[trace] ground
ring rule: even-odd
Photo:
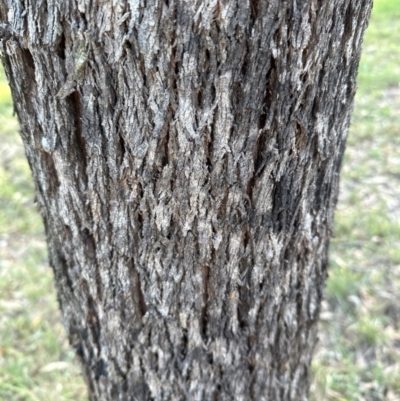
[[[311,397],[313,401],[400,401],[400,273],[400,0],[375,0],[373,16],[367,32],[359,75],[356,102],[342,173],[339,205],[335,217],[335,236],[332,242],[330,258],[330,273],[320,322],[320,339],[313,362],[314,378]],[[68,346],[58,310],[51,269],[47,266],[43,227],[34,203],[33,186],[12,109],[10,93],[2,70],[0,76],[0,351],[0,399],[6,401],[86,401],[86,392],[77,362]]]

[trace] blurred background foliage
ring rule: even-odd
[[[335,233],[331,246],[330,273],[321,315],[319,342],[313,363],[314,377],[311,397],[312,401],[400,401],[400,87],[400,0],[375,0],[372,18],[365,38],[358,80],[358,89],[342,174],[340,198],[336,214]],[[51,271],[47,263],[42,223],[34,203],[33,184],[21,141],[18,134],[18,124],[12,114],[12,103],[4,72],[0,70],[0,336],[0,401],[82,401],[88,399],[79,368],[68,345],[58,309]]]

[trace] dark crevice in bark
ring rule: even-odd
[[[142,199],[144,194],[143,188],[141,183],[140,181],[137,183],[138,187],[138,191],[139,199]]]
[[[326,187],[324,183],[325,175],[325,168],[326,168],[323,164],[323,167],[319,168],[316,177],[315,185],[314,200],[313,204],[314,208],[318,210],[324,202],[324,198],[328,195],[324,192],[326,191]]]
[[[182,331],[182,338],[181,343],[180,354],[181,360],[184,360],[186,358],[188,349],[188,330],[185,328],[183,328]]]
[[[270,60],[270,67],[266,76],[266,85],[265,94],[262,103],[261,112],[258,121],[258,126],[259,130],[262,130],[257,139],[253,151],[253,174],[247,185],[247,194],[251,200],[252,199],[253,193],[253,188],[255,184],[256,178],[258,176],[262,173],[261,169],[266,163],[265,159],[266,157],[265,150],[267,143],[268,132],[264,129],[266,122],[267,116],[271,106],[273,93],[275,92],[276,78],[276,64],[274,59],[271,55]]]
[[[250,373],[251,374],[252,374],[255,368],[255,359],[252,351],[254,346],[256,342],[256,335],[251,333],[250,332],[247,336],[247,349],[249,353],[249,355],[247,359],[247,367]]]
[[[143,228],[143,219],[142,210],[141,212],[138,206],[136,213],[137,225],[137,232],[140,238],[142,236]],[[138,198],[137,199],[137,203],[139,206],[142,199],[143,199],[144,193],[143,188],[141,182],[138,182],[137,185]]]
[[[296,309],[297,317],[298,321],[301,321],[302,319],[303,302],[303,298],[302,294],[303,284],[304,279],[305,278],[301,277],[301,281],[299,280],[296,286],[296,293],[295,297]]]
[[[143,81],[143,87],[145,91],[147,88],[147,77],[145,65],[144,55],[142,54],[140,54],[139,59],[139,69],[140,69]],[[145,98],[146,100],[147,96],[147,92],[144,92]]]
[[[64,32],[62,32],[59,43],[58,44],[55,50],[56,54],[63,60],[65,60],[66,56],[65,54],[66,46],[66,40]]]
[[[247,78],[248,63],[248,59],[247,57],[249,49],[248,48],[248,44],[246,41],[246,49],[244,55],[242,64],[240,72],[241,72],[241,75],[244,79]]]
[[[241,261],[239,265],[240,281],[238,291],[238,295],[237,316],[240,328],[244,331],[248,326],[248,314],[251,307],[251,292],[248,284],[251,273],[252,265],[253,267],[252,261],[249,254],[248,247],[251,246],[252,237],[251,236],[248,225],[244,220],[245,215],[243,217],[239,211],[240,217],[240,221],[243,226],[243,251],[244,255],[249,255],[249,256],[245,257],[243,256]]]
[[[84,176],[86,176],[87,160],[86,144],[86,140],[82,134],[82,116],[81,97],[79,91],[76,90],[69,95],[66,99],[67,103],[70,104],[73,121],[75,140],[76,146],[75,146],[78,156],[79,163],[81,162]]]
[[[307,144],[308,136],[306,131],[302,125],[299,121],[296,121],[295,125],[296,143],[296,148],[299,150],[304,150]]]
[[[315,120],[317,118],[320,108],[319,101],[320,103],[320,99],[316,96],[313,101],[312,104],[312,114]],[[322,69],[320,73],[319,85],[320,85],[322,80],[321,76],[322,74]],[[318,145],[315,146],[317,146],[316,149],[318,149]]]
[[[208,172],[211,173],[213,168],[214,146],[215,137],[215,132],[216,126],[215,128],[217,114],[218,112],[218,107],[217,105],[213,113],[213,118],[210,126],[209,127],[209,136],[208,141],[206,161],[208,169]]]
[[[139,273],[136,270],[135,290],[137,303],[138,311],[141,319],[146,314],[147,310],[147,306],[145,302],[144,295],[142,289],[140,277]]]
[[[209,266],[207,265],[203,265],[202,270],[202,286],[203,300],[203,304],[201,312],[201,331],[204,339],[207,337],[207,307],[208,299],[209,293],[208,295],[209,273]]]
[[[203,96],[202,89],[199,89],[197,93],[197,105],[200,109],[202,108],[203,100]],[[196,115],[197,117],[197,114]]]
[[[120,134],[119,136],[120,154],[120,165],[123,162],[126,151],[125,140],[124,141],[123,135]]]
[[[24,61],[29,68],[31,69],[33,74],[32,77],[34,79],[35,64],[34,61],[32,54],[28,48],[22,48],[22,54]]]
[[[273,93],[277,92],[275,91],[276,82],[276,71],[277,67],[274,59],[271,55],[270,60],[270,66],[266,76],[266,85],[264,99],[263,97],[261,112],[258,123],[258,128],[262,130],[265,126],[268,111],[269,111],[272,103],[273,97]]]
[[[87,319],[88,327],[92,335],[94,345],[100,350],[101,349],[100,338],[101,328],[98,320],[98,316],[96,304],[92,296],[89,292],[89,287],[86,281],[83,281],[82,284],[83,285],[87,300]]]
[[[241,285],[239,288],[238,293],[239,301],[237,307],[237,316],[239,324],[239,327],[243,330],[245,330],[248,325],[247,320],[248,314],[250,307],[250,292],[246,285]]]
[[[220,17],[221,7],[220,8],[220,3],[221,2],[217,1],[213,10],[213,21],[214,21]]]
[[[253,172],[252,176],[248,182],[247,187],[247,194],[251,201],[253,194],[253,190],[256,180],[256,178],[260,176],[262,172],[262,168],[266,165],[266,156],[263,151],[265,147],[267,141],[268,135],[268,131],[263,130],[257,139],[253,151]]]
[[[214,363],[214,360],[213,353],[211,352],[209,352],[207,356],[207,362],[211,365],[215,364]]]
[[[207,152],[206,163],[208,172],[211,173],[212,171],[212,147],[213,149],[212,139],[209,139],[208,142],[207,148]],[[211,137],[211,134],[210,135]]]
[[[343,44],[346,44],[352,35],[353,31],[354,13],[353,7],[352,6],[350,2],[349,1],[344,17],[344,30],[342,38]]]
[[[213,105],[216,99],[216,90],[214,82],[211,85],[211,102]],[[216,109],[215,114],[217,111]]]
[[[243,93],[242,86],[241,82],[237,82],[232,85],[232,92],[231,97],[232,95],[232,100],[233,104],[241,105],[240,104],[243,99]],[[235,121],[239,121],[242,120],[242,116],[239,114],[240,115],[235,115]]]
[[[166,236],[168,240],[171,240],[172,237],[174,232],[174,226],[173,215],[171,214],[169,226],[169,231],[167,235]]]
[[[179,62],[176,58],[176,46],[173,47],[173,51],[174,69],[174,74],[175,74],[174,78],[174,82],[173,87],[176,88],[177,88],[177,80],[179,76],[180,69],[179,68]]]
[[[265,149],[268,141],[269,133],[268,131],[264,130],[257,139],[256,145],[253,152],[254,168],[254,178],[260,177],[267,163],[267,157]]]
[[[250,202],[251,202],[253,195],[253,188],[255,184],[255,172],[253,172],[253,174],[249,181],[248,180],[246,192],[248,197],[249,197]]]
[[[172,128],[170,121],[171,121],[170,114],[171,113],[167,113],[168,116],[161,131],[161,137],[159,142],[157,151],[158,163],[159,169],[162,170],[169,162],[169,152],[170,132]]]
[[[143,230],[143,217],[141,212],[139,211],[137,214],[138,230],[139,235],[140,237]]]
[[[308,49],[306,47],[304,50],[303,48],[302,55],[302,62],[304,68],[306,65],[308,53]]]
[[[272,210],[271,214],[273,218],[274,231],[279,232],[282,230],[286,230],[288,223],[287,224],[288,219],[287,216],[290,209],[289,209],[287,204],[289,196],[288,195],[288,188],[286,188],[286,179],[281,179],[275,186],[272,193]]]
[[[208,48],[206,48],[205,51],[205,60],[206,64],[205,67],[207,72],[209,72],[210,67],[210,63],[211,57],[210,52]]]
[[[94,372],[95,380],[99,380],[101,376],[107,377],[107,365],[103,359],[98,359],[100,360],[96,361],[94,368]]]
[[[168,126],[165,140],[164,147],[164,154],[162,162],[162,166],[163,168],[167,165],[169,164],[169,151],[170,133],[171,128],[172,127]]]
[[[177,42],[176,44],[177,26],[172,26],[170,32],[171,36],[169,40],[170,49],[170,72],[168,78],[168,83],[170,90],[171,97],[169,107],[171,111],[171,122],[175,122],[175,114],[177,109],[178,89],[178,80],[180,71],[179,67],[179,63],[177,59],[178,56],[177,51]],[[174,7],[171,13],[172,15],[172,19],[176,21],[178,12],[178,7],[177,2],[173,3]],[[168,128],[171,129],[171,123]]]
[[[56,195],[57,191],[60,186],[60,183],[55,164],[52,155],[48,153],[43,151],[42,154],[42,161],[44,170],[47,172],[48,176],[47,187],[48,189],[47,196],[52,197]]]
[[[35,64],[34,59],[31,52],[28,48],[21,48],[21,57],[25,65],[23,73],[23,80],[21,83],[22,90],[27,93],[33,98],[37,93],[36,81],[35,76]],[[13,87],[19,78],[15,76],[10,69],[9,72],[8,77],[10,81],[11,89]],[[30,113],[34,113],[34,106],[32,100],[27,101],[27,108]],[[14,112],[18,112],[18,108],[20,107],[20,104],[14,100]],[[20,119],[23,125],[23,121],[20,114],[18,114]],[[8,62],[6,61],[5,65],[6,67],[8,64]],[[6,60],[6,56],[1,59]]]
[[[315,25],[311,22],[313,22],[313,7],[311,7],[311,3],[308,8],[307,17],[307,21],[310,26],[315,29]]]
[[[250,28],[252,28],[259,14],[259,9],[260,3],[259,5],[260,0],[249,0],[250,6],[250,18],[251,24]]]
[[[216,389],[213,394],[213,398],[212,401],[218,401],[220,400],[221,386],[219,383],[216,388]]]
[[[94,238],[91,232],[86,228],[80,233],[85,244],[85,252],[88,257],[93,260],[96,256],[96,243]]]
[[[84,27],[86,27],[88,22],[86,16],[85,12],[80,12],[79,14],[81,18],[84,23],[84,25],[83,23]]]

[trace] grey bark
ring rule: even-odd
[[[327,272],[327,251],[338,190],[339,173],[351,111],[362,40],[370,12],[371,0],[136,0],[104,1],[0,0],[2,58],[9,81],[25,147],[36,187],[37,200],[46,228],[50,263],[54,271],[60,306],[69,339],[81,360],[91,400],[127,400],[298,401],[307,399],[312,354],[316,339],[316,325]]]

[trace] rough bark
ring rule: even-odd
[[[371,0],[134,0],[106,1],[0,0],[2,59],[9,80],[27,154],[36,186],[37,200],[46,228],[50,264],[54,270],[59,302],[70,341],[81,359],[92,400],[127,400],[298,401],[307,399],[312,352],[316,341],[316,325],[327,272],[327,252],[338,188],[339,172],[347,134],[363,34],[370,12]]]

